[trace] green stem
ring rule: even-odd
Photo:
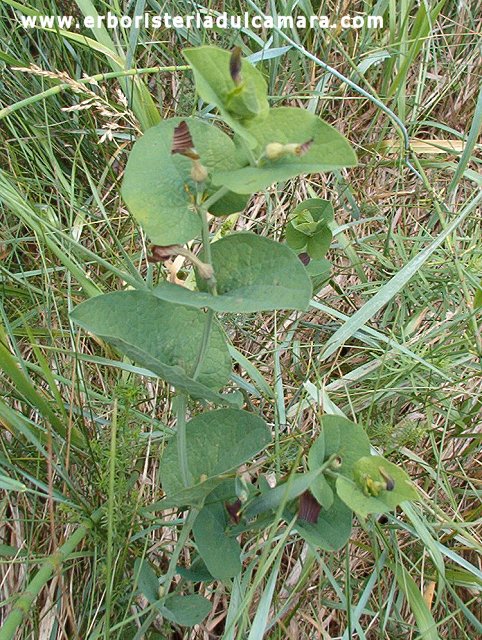
[[[199,207],[198,212],[201,219],[202,225],[203,258],[203,262],[212,266],[212,255],[210,241],[210,237],[209,224],[207,216],[207,210],[206,205]],[[215,284],[209,287],[213,295],[216,295],[216,289]]]
[[[209,208],[226,194],[230,190],[226,187],[222,187],[211,196],[204,201],[202,205],[205,211],[209,211]]]
[[[193,373],[193,379],[197,379],[200,373],[205,357],[208,348],[213,326],[214,313],[212,309],[208,309],[200,349]],[[212,266],[212,257],[209,233],[209,224],[207,216],[207,208],[209,205],[209,200],[205,204],[197,209],[200,216],[202,224],[203,258],[203,262]],[[217,295],[215,279],[215,274],[212,281],[207,283],[212,295]],[[219,194],[224,190],[220,189],[214,196]]]
[[[110,636],[110,621],[112,602],[112,594],[114,577],[112,572],[113,562],[113,536],[114,522],[115,490],[116,458],[117,434],[117,399],[114,404],[113,418],[111,425],[111,437],[109,463],[109,484],[107,514],[107,540],[106,563],[106,574],[107,578],[106,583],[105,620],[105,639],[109,640]]]
[[[214,316],[214,312],[212,309],[208,309],[206,316],[206,320],[205,324],[200,348],[197,359],[192,376],[192,379],[195,380],[199,377],[204,360],[209,344],[212,331],[213,322]]]
[[[190,484],[190,476],[187,453],[186,430],[186,395],[182,393],[177,396],[177,433],[176,433],[178,457],[179,466],[184,486],[189,488]]]
[[[100,519],[103,509],[99,509],[88,519],[83,522],[79,527],[66,541],[60,548],[45,560],[35,576],[30,582],[24,592],[18,597],[9,614],[6,618],[0,630],[0,640],[13,640],[19,627],[29,612],[34,602],[55,571],[60,569],[61,565],[66,561],[87,534]]]

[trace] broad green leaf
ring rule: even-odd
[[[182,626],[194,626],[201,623],[211,611],[211,603],[205,598],[197,594],[183,596],[179,595],[170,595],[166,600],[163,606],[159,607],[163,616],[173,622]]]
[[[379,456],[369,456],[360,458],[353,466],[353,480],[342,476],[337,478],[336,487],[339,497],[354,511],[360,516],[364,518],[371,513],[382,513],[394,510],[401,502],[419,499],[418,494],[405,472],[397,466]],[[393,490],[385,489],[387,477],[393,482]]]
[[[231,361],[224,337],[220,329],[215,325],[211,333],[211,337],[202,368],[197,381],[191,377],[198,356],[207,315],[198,310],[165,302],[147,291],[133,290],[111,293],[95,297],[79,305],[71,314],[72,319],[82,327],[111,343],[127,356],[158,375],[174,386],[185,391],[193,397],[218,402],[227,401],[216,392],[230,379]]]
[[[177,573],[186,580],[194,583],[203,582],[212,582],[214,578],[207,569],[206,565],[200,556],[197,556],[192,562],[190,567],[177,566]]]
[[[229,191],[212,205],[209,208],[209,213],[217,217],[230,215],[244,210],[246,206],[250,196],[243,194],[239,194]],[[208,195],[215,191],[214,187],[211,187],[208,192]]]
[[[293,224],[289,223],[286,228],[286,241],[289,247],[295,251],[298,252],[302,251],[306,246],[307,240],[306,234],[302,231],[296,228]]]
[[[227,580],[239,574],[242,568],[240,557],[241,548],[235,537],[229,537],[225,532],[228,522],[224,505],[221,500],[204,506],[199,513],[194,523],[193,530],[194,538],[200,554],[210,574],[218,580]]]
[[[251,458],[271,442],[271,434],[265,423],[260,417],[242,410],[230,409],[221,409],[198,415],[186,424],[186,442],[188,466],[191,475],[195,480],[194,485],[185,489],[179,469],[177,443],[175,439],[170,441],[163,455],[161,465],[161,482],[170,504],[183,505],[200,504],[212,490],[224,480],[223,475],[232,471]]]
[[[324,475],[322,474],[317,476],[310,486],[310,491],[321,506],[325,509],[329,509],[333,503],[334,495],[333,491]],[[324,463],[326,458],[325,451],[325,438],[323,430],[310,448],[308,455],[308,468],[312,471],[319,469]]]
[[[329,201],[316,198],[311,198],[299,204],[291,213],[289,222],[286,228],[286,238],[287,244],[295,250],[300,251],[305,248],[310,257],[314,259],[322,259],[329,248],[332,238],[332,233],[328,225],[333,219],[333,207]]]
[[[337,497],[335,497],[332,505],[328,510],[324,509],[320,510],[316,524],[311,523],[298,519],[296,525],[296,529],[301,536],[308,542],[314,546],[329,551],[335,551],[340,549],[346,544],[349,539],[352,527],[352,521],[353,515],[351,510]]]
[[[254,146],[255,140],[246,130],[243,124],[248,120],[254,118],[264,119],[268,113],[267,86],[262,74],[248,61],[242,59],[241,68],[241,83],[237,86],[230,74],[230,65],[231,53],[216,47],[205,46],[197,48],[185,49],[183,54],[193,70],[197,91],[199,95],[205,102],[214,104],[218,108],[226,123],[237,133]]]
[[[325,439],[324,434],[322,431],[321,433],[312,444],[308,453],[308,466],[311,471],[318,469],[322,465],[325,460]]]
[[[331,263],[322,257],[322,259],[312,260],[304,267],[311,279],[314,293],[316,294],[320,287],[329,280],[331,273]]]
[[[330,458],[333,454],[339,457],[340,466],[337,466],[336,472],[340,474],[352,477],[354,465],[359,458],[370,455],[370,442],[362,426],[358,425],[343,417],[334,415],[324,415],[322,418],[322,425],[325,442],[325,459]]]
[[[184,287],[166,282],[152,290],[155,295],[165,300],[195,307],[209,307],[215,311],[228,313],[267,311],[279,309],[294,309],[305,310],[308,306],[312,291],[310,280],[299,258],[287,247],[270,239],[246,232],[241,232],[226,237],[212,244],[211,250],[218,295],[214,296],[206,291],[192,291]],[[204,290],[206,284],[198,278],[198,286]]]
[[[333,490],[324,475],[320,474],[312,483],[309,488],[314,497],[317,501],[324,509],[328,509],[332,506],[334,498],[334,494]]]
[[[309,488],[318,475],[319,471],[311,471],[307,473],[295,473],[285,482],[265,492],[250,502],[244,511],[244,515],[248,518],[270,511],[276,510],[280,505],[289,503]]]
[[[307,244],[307,252],[312,259],[322,259],[330,247],[332,239],[332,233],[328,226],[322,226],[320,230],[308,239]]]
[[[137,579],[137,584],[139,590],[151,604],[156,603],[160,598],[159,585],[160,587],[159,579],[146,557],[142,559],[136,559],[134,566],[134,575]]]
[[[198,187],[191,177],[192,160],[178,153],[172,154],[172,142],[175,128],[184,120],[187,124],[196,150],[209,173],[222,169],[238,167],[234,144],[230,138],[218,128],[199,119],[177,117],[165,120],[158,125],[147,130],[143,136],[134,144],[127,163],[122,189],[122,194],[131,213],[143,228],[152,243],[162,246],[185,243],[201,234],[201,221],[194,208]],[[221,215],[232,213],[243,208],[245,200],[238,195],[228,193],[216,205],[216,214]],[[208,179],[207,186],[208,194],[214,191]]]
[[[234,308],[239,304],[238,309],[243,312],[282,309],[293,309],[306,310],[312,291],[305,269],[295,253],[285,246],[270,239],[247,232],[241,232],[226,237],[213,244],[211,248],[213,265],[215,272],[218,296],[230,296]]]
[[[262,121],[256,119],[245,123],[247,129],[258,142],[254,152],[258,159],[258,165],[231,170],[227,169],[213,173],[213,183],[228,188],[237,193],[250,194],[263,189],[276,182],[284,181],[297,175],[322,172],[356,165],[356,156],[347,140],[335,129],[310,112],[294,107],[281,107],[270,110],[266,119]],[[312,147],[303,155],[286,155],[276,160],[268,160],[264,154],[267,145],[272,143],[289,144],[303,144],[313,139]]]

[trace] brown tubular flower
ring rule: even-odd
[[[156,245],[151,245],[151,255],[146,256],[149,263],[157,263],[166,261],[169,258],[176,255],[181,255],[187,258],[196,267],[201,278],[205,280],[210,284],[215,284],[214,270],[211,264],[202,262],[199,258],[188,249],[179,245],[168,245],[164,246]]]
[[[241,55],[241,51],[240,47],[234,47],[231,54],[229,66],[230,74],[233,81],[236,86],[240,85],[242,81],[241,70],[242,64]]]
[[[151,254],[147,256],[148,262],[152,263],[156,263],[163,262],[168,259],[172,256],[177,254],[179,249],[182,248],[178,245],[169,245],[165,246],[155,245],[151,245]]]
[[[312,137],[311,139],[307,141],[304,143],[300,144],[296,150],[296,155],[301,156],[305,155],[309,150],[313,144],[314,140]]]
[[[312,138],[303,143],[286,143],[286,144],[275,142],[269,143],[266,145],[264,155],[270,160],[277,160],[286,156],[295,156],[300,157],[306,154],[312,146],[314,139]]]
[[[309,490],[308,490],[301,494],[299,501],[299,505],[298,518],[305,521],[309,523],[316,524],[318,519],[319,513],[321,508],[320,506]]]
[[[192,161],[191,176],[194,181],[199,183],[205,181],[208,176],[208,171],[206,167],[201,164],[199,155],[194,148],[194,144],[187,123],[183,120],[174,130],[172,145],[171,150],[171,154],[180,154],[188,158]]]
[[[187,157],[193,160],[199,160],[199,156],[195,150],[194,145],[187,123],[183,120],[174,130],[171,152],[173,155],[178,153]]]

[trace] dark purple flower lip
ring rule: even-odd
[[[241,70],[242,65],[241,56],[241,51],[240,47],[234,47],[231,54],[229,66],[230,74],[232,79],[236,86],[240,85],[242,81]]]
[[[382,476],[386,483],[385,487],[386,491],[393,491],[395,487],[395,482],[391,476],[387,473],[385,471],[381,466],[379,470],[381,476]]]
[[[321,507],[320,506],[312,494],[309,490],[300,495],[299,504],[298,518],[307,522],[314,524],[318,523],[317,522]]]
[[[240,522],[240,511],[242,504],[238,498],[235,502],[231,503],[225,503],[226,510],[236,525]]]

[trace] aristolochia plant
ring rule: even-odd
[[[229,580],[242,571],[241,550],[237,537],[246,530],[264,528],[283,519],[307,542],[329,552],[342,548],[351,534],[353,511],[361,517],[394,509],[400,502],[418,497],[404,472],[381,457],[371,455],[370,443],[363,428],[342,417],[326,416],[321,420],[320,433],[308,452],[304,473],[294,473],[272,489],[262,477],[256,486],[244,483],[235,471],[270,444],[272,434],[261,417],[240,408],[240,393],[222,393],[231,375],[231,361],[227,340],[215,314],[248,313],[284,309],[304,311],[309,305],[313,284],[317,287],[329,276],[329,266],[324,256],[330,246],[333,209],[329,201],[310,199],[294,208],[287,226],[285,244],[247,232],[234,232],[211,243],[207,215],[224,216],[243,210],[252,193],[301,174],[317,173],[356,165],[356,156],[346,139],[317,116],[302,109],[289,107],[269,108],[264,76],[235,50],[232,54],[211,46],[185,50],[184,55],[192,68],[200,98],[216,106],[222,120],[234,133],[233,137],[211,122],[196,118],[171,118],[150,129],[135,143],[126,168],[122,194],[131,212],[153,243],[151,261],[161,261],[179,253],[192,262],[196,272],[196,290],[167,281],[156,286],[115,292],[89,299],[71,313],[75,323],[113,344],[121,352],[172,385],[177,391],[177,434],[166,446],[161,462],[161,482],[165,498],[156,507],[190,510],[176,552],[192,531],[199,557],[190,568],[176,568],[176,559],[161,584],[147,561],[137,566],[140,589],[165,617],[185,626],[198,623],[209,611],[209,602],[200,596],[168,592],[175,570],[187,580]],[[202,239],[202,251],[196,255],[184,245]],[[186,423],[187,397],[200,403],[192,406],[193,417]],[[208,403],[219,407],[201,411]]]

